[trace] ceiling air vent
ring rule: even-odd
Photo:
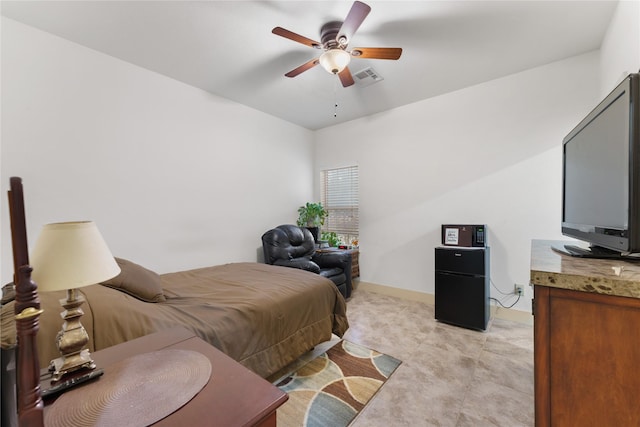
[[[355,82],[360,86],[365,87],[383,80],[385,79],[377,73],[373,68],[369,67],[358,72],[353,75]]]

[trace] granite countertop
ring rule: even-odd
[[[552,246],[560,245],[564,242],[544,240],[533,240],[531,248],[531,261],[530,282],[536,286],[543,286],[635,298],[640,298],[640,261],[628,261],[605,259],[577,258],[561,254],[553,250]]]

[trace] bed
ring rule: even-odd
[[[303,270],[257,263],[234,263],[160,275],[128,260],[116,258],[122,270],[121,274],[109,282],[79,289],[87,300],[82,307],[85,314],[81,320],[90,337],[89,350],[94,351],[174,326],[183,326],[259,375],[266,378],[289,364],[321,342],[329,340],[333,333],[341,337],[348,328],[345,301],[333,283],[328,279]],[[39,293],[40,302],[44,312],[40,317],[40,329],[37,335],[38,354],[41,367],[48,365],[49,361],[59,356],[54,344],[56,335],[62,325],[60,299],[65,298],[65,292]],[[7,303],[2,308],[2,349],[8,349],[15,345],[14,303]]]

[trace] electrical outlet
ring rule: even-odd
[[[514,284],[514,294],[521,296],[525,295],[524,294],[524,286],[519,284]]]

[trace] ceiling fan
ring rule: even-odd
[[[371,7],[359,1],[355,1],[344,21],[332,21],[323,25],[320,31],[321,43],[305,37],[280,27],[274,27],[272,33],[316,49],[321,49],[325,51],[319,56],[284,74],[288,77],[294,77],[310,69],[319,64],[330,73],[337,74],[343,86],[347,87],[353,85],[354,81],[348,66],[352,57],[358,58],[398,60],[402,52],[402,48],[355,48],[347,51],[348,44],[355,33],[371,10]]]

